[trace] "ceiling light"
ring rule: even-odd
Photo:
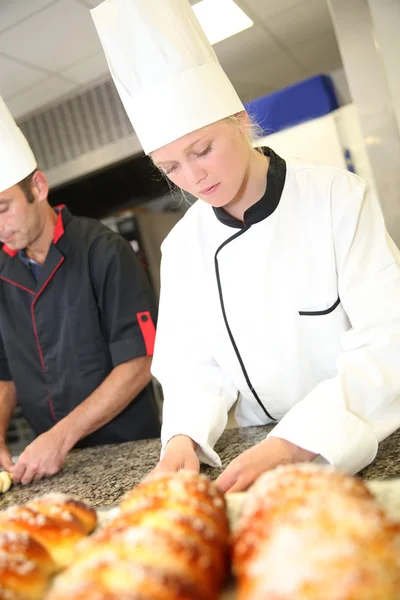
[[[202,0],[192,7],[211,44],[215,44],[240,32],[253,26],[253,22],[233,0]]]

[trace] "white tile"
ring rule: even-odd
[[[279,67],[277,60],[276,70],[267,71],[264,77],[269,86],[273,88],[273,90],[278,90],[293,84],[306,78],[305,72],[298,68],[297,65],[291,64],[286,67]]]
[[[42,72],[25,66],[7,57],[0,55],[0,93],[5,99],[33,85],[46,78],[46,75]]]
[[[55,0],[1,0],[0,5],[0,32],[11,27],[21,20],[26,18],[34,14],[50,4],[55,2]]]
[[[14,118],[19,118],[26,114],[36,110],[71,92],[75,87],[73,83],[69,83],[55,76],[48,78],[39,84],[32,87],[20,94],[13,96],[7,100],[7,104]]]
[[[328,7],[326,0],[304,0],[300,3],[295,5],[292,10],[287,10],[265,20],[267,27],[277,38],[280,42],[287,46],[291,46],[305,42],[327,31],[333,31],[333,27]]]
[[[292,60],[282,52],[273,54],[267,54],[262,52],[257,56],[237,55],[231,65],[227,73],[231,80],[235,81],[246,82],[253,85],[266,86],[272,90],[278,89],[300,79],[304,78],[304,71]]]
[[[266,31],[262,28],[255,25],[254,26],[214,45],[214,49],[223,68],[227,68],[236,61],[238,56],[245,58],[250,61],[253,60],[262,60],[267,53],[277,53],[280,49],[273,37]]]
[[[233,84],[239,96],[243,103],[246,103],[268,94],[272,92],[273,90],[266,81],[263,85],[260,81],[260,83],[247,82],[237,81],[232,81]]]
[[[80,84],[84,84],[99,79],[105,75],[109,74],[109,71],[106,59],[104,53],[98,53],[76,64],[61,72],[60,74],[65,77]]]
[[[82,59],[101,51],[101,46],[89,11],[81,4],[75,0],[59,0],[59,1],[0,35],[0,51],[11,57],[15,57],[32,66],[37,66],[57,73]]]
[[[286,10],[291,9],[297,4],[303,0],[239,0],[239,4],[243,5],[242,7],[246,12],[246,7],[249,7],[251,11],[253,11],[258,18],[265,21],[266,19]]]
[[[317,73],[329,73],[342,65],[340,53],[334,32],[328,32],[323,35],[311,39],[306,42],[292,46],[289,50],[296,56],[296,60],[306,69],[309,75]]]
[[[83,0],[84,3],[90,8],[94,8],[100,4],[103,0]]]

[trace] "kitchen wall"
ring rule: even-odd
[[[20,125],[32,147],[40,166],[46,173],[50,184],[53,189],[117,164],[126,162],[132,167],[137,166],[135,177],[146,172],[149,181],[151,166],[143,167],[134,161],[142,156],[142,150],[111,80],[107,80],[98,83],[74,96],[36,113],[20,121]],[[331,73],[341,105],[346,104],[351,100],[343,70],[339,68]],[[162,195],[163,191],[161,187],[151,192],[152,197]],[[118,181],[123,185],[122,176]],[[154,183],[154,177],[149,183]],[[146,164],[147,159],[141,163]]]

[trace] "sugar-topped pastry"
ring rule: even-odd
[[[221,492],[207,477],[194,473],[181,471],[177,473],[150,476],[125,496],[120,506],[120,513],[101,529],[79,546],[77,558],[73,565],[57,578],[46,600],[77,600],[91,598],[112,600],[116,599],[161,600],[216,600],[226,577],[229,532],[225,501]]]
[[[234,570],[238,578],[239,600],[381,600],[398,600],[400,596],[400,525],[390,521],[361,480],[340,473],[332,469],[308,465],[293,465],[280,467],[263,475],[248,493],[233,541]]]

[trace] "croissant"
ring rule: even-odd
[[[189,472],[181,471],[173,474],[153,475],[140,484],[126,496],[120,505],[120,513],[80,546],[76,561],[67,570],[57,577],[46,600],[115,600],[212,600],[217,598],[227,573],[227,554],[229,530],[224,496],[205,476]]]
[[[76,545],[96,527],[97,519],[95,511],[84,503],[61,494],[49,494],[20,506],[16,506],[0,512],[0,600],[39,600],[43,597],[49,585],[51,576],[73,560]]]
[[[361,480],[315,465],[293,465],[280,467],[263,475],[249,491],[233,539],[233,566],[239,585],[239,600],[397,600],[400,596],[400,525],[390,521]]]

